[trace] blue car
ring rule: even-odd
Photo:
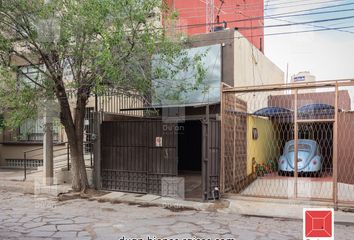
[[[313,140],[303,139],[298,139],[298,158],[297,163],[298,169],[298,173],[317,173],[321,170],[322,160],[321,154],[317,142]],[[291,173],[295,171],[294,158],[295,157],[294,150],[294,140],[286,142],[284,149],[283,155],[279,158],[278,165],[278,169],[280,174]]]

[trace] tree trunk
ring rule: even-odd
[[[72,189],[75,191],[84,191],[89,187],[87,176],[84,158],[83,149],[83,141],[84,121],[86,106],[86,102],[87,98],[82,97],[78,94],[77,98],[77,102],[73,118],[67,95],[65,91],[64,85],[62,82],[56,86],[56,95],[60,105],[60,121],[64,126],[70,148],[71,165],[72,181]]]
[[[70,151],[71,165],[72,183],[72,189],[76,192],[81,191],[81,186],[79,168],[78,164],[79,160],[79,156],[80,154],[77,148],[76,143],[71,143],[70,139],[69,141]]]
[[[77,98],[74,123],[75,127],[76,145],[77,158],[75,159],[77,168],[75,171],[79,172],[79,177],[80,181],[81,191],[85,192],[86,190],[89,186],[88,182],[85,162],[84,157],[84,124],[85,120],[86,108],[87,101],[89,94],[86,93],[86,89],[81,87],[78,91]]]
[[[84,159],[83,150],[83,142],[79,140],[76,143],[70,144],[70,148],[71,152],[70,151],[71,161],[72,185],[73,190],[76,191],[85,191],[89,186],[87,178],[86,168]]]

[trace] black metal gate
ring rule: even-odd
[[[204,122],[203,127],[203,163],[202,167],[203,175],[203,180],[204,198],[205,200],[210,199],[214,199],[219,198],[220,180],[219,182],[220,174],[220,170],[221,148],[221,140],[220,121],[214,120],[209,120],[209,122]]]
[[[102,135],[102,151],[101,174],[102,188],[108,190],[124,191],[131,192],[161,194],[161,177],[177,176],[177,144],[178,140],[177,135],[177,124],[173,123],[164,123],[160,120],[145,120],[128,120],[112,122],[103,122],[101,131]]]

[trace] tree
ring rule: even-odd
[[[76,191],[85,191],[88,187],[83,151],[83,137],[85,110],[89,97],[93,94],[103,94],[107,88],[114,88],[124,94],[136,94],[142,97],[151,96],[151,76],[158,75],[172,78],[175,71],[191,67],[195,64],[188,64],[186,59],[173,71],[169,72],[158,68],[151,69],[151,59],[153,55],[159,53],[161,61],[173,63],[176,58],[183,59],[182,43],[168,38],[163,28],[157,24],[160,13],[165,11],[161,0],[29,0],[7,0],[0,3],[0,77],[1,83],[0,98],[4,107],[10,114],[8,124],[15,126],[25,119],[33,117],[36,108],[41,107],[38,103],[44,99],[55,99],[59,105],[60,113],[60,122],[64,127],[71,150],[72,173],[73,177],[72,187]],[[23,62],[34,67],[40,74],[34,77],[23,72],[25,79],[19,81],[12,72],[17,71],[14,61]],[[203,69],[196,63],[197,70],[196,83],[203,77]],[[69,103],[68,91],[74,93],[75,101],[75,106],[71,107]],[[197,62],[201,59],[197,57],[192,60]],[[186,92],[186,86],[181,87]]]

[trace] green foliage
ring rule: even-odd
[[[123,94],[135,93],[141,96],[146,96],[154,94],[151,90],[151,76],[167,75],[170,79],[180,71],[184,71],[190,68],[196,68],[194,82],[191,86],[180,85],[180,91],[197,87],[205,76],[205,71],[198,56],[193,59],[184,59],[183,42],[169,39],[159,24],[159,16],[161,11],[168,13],[163,7],[161,0],[65,0],[53,0],[49,1],[39,0],[6,0],[0,6],[0,58],[1,62],[0,77],[4,84],[0,92],[0,99],[5,110],[11,109],[10,125],[17,125],[24,119],[32,117],[40,106],[41,99],[54,97],[56,91],[65,90],[74,92],[76,98],[86,98],[93,93],[100,95],[105,93],[108,88],[118,89]],[[41,83],[35,79],[29,79],[34,85],[21,82],[12,74],[5,61],[10,55],[15,56],[23,62],[36,65],[43,76]],[[151,58],[156,54],[163,56],[162,61],[175,65],[175,69],[151,69]],[[61,95],[55,95],[60,103]],[[183,58],[183,62],[178,62],[174,60]],[[171,18],[175,18],[176,14],[172,12]]]
[[[276,171],[277,171],[278,167],[277,161],[275,160],[269,159],[263,164],[256,164],[255,169],[257,177],[258,176],[264,176],[266,174],[272,173]]]
[[[32,86],[27,85],[23,85],[19,87],[18,83],[14,77],[13,71],[10,67],[5,68],[0,66],[0,82],[1,86],[0,91],[0,97],[1,101],[0,112],[8,112],[6,119],[1,123],[11,128],[15,128],[19,126],[24,120],[28,119],[32,119],[36,117],[39,98],[41,97],[41,93],[34,91]]]

